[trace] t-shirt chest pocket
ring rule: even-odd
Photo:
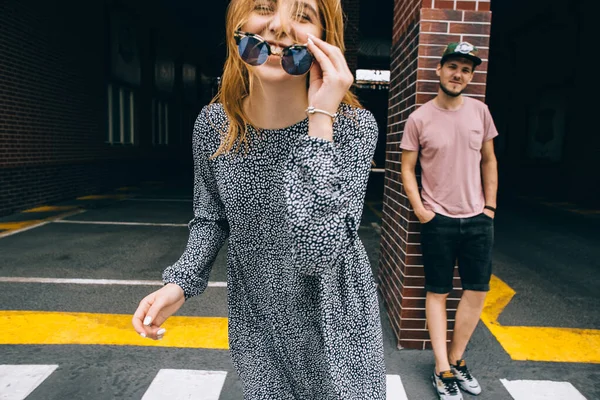
[[[483,130],[479,129],[470,129],[468,133],[468,139],[470,148],[474,150],[481,150],[483,141]]]

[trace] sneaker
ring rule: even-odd
[[[437,391],[440,400],[463,400],[463,398],[458,387],[455,375],[450,371],[442,371],[439,376],[436,374],[434,369],[434,373],[432,375],[432,382],[434,387]]]
[[[451,370],[455,376],[459,386],[463,390],[473,395],[477,395],[481,393],[482,390],[478,382],[471,374],[468,368],[464,359],[460,359],[462,360],[458,360],[456,365],[450,364]]]

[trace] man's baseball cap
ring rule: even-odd
[[[467,42],[454,42],[448,44],[443,53],[440,63],[443,64],[448,58],[455,57],[462,57],[473,61],[475,66],[481,65],[482,61],[477,55],[478,49],[474,46]]]

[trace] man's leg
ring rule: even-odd
[[[458,384],[458,380],[450,365],[447,356],[447,318],[446,301],[449,293],[437,293],[428,291],[426,297],[426,305],[427,325],[434,353],[435,361],[435,368],[431,378],[432,383],[440,400],[463,400]]]
[[[489,285],[492,269],[491,257],[494,237],[493,226],[493,220],[484,214],[481,214],[470,218],[461,219],[462,233],[458,255],[459,271],[463,288],[463,294],[456,313],[453,339],[449,349],[450,362],[454,364],[463,357],[467,345],[479,321],[483,308]]]
[[[481,387],[470,371],[463,357],[468,343],[480,319],[489,285],[492,267],[491,260],[493,241],[493,220],[485,215],[485,213],[471,218],[461,219],[461,241],[458,257],[459,271],[464,292],[458,306],[456,315],[453,339],[450,345],[448,356],[451,368],[458,380],[460,387],[467,392],[477,395],[482,391]]]
[[[421,243],[425,276],[426,302],[426,313],[427,325],[436,361],[436,374],[450,370],[447,357],[447,319],[446,300],[453,287],[454,266],[456,261],[459,241],[459,220],[440,215],[436,215],[433,220],[421,226]]]
[[[455,364],[457,361],[462,359],[468,343],[479,321],[484,305],[487,292],[468,290],[464,290],[456,313],[453,337],[447,357],[451,363]]]
[[[447,340],[447,319],[446,300],[449,294],[443,294],[427,292],[426,299],[426,313],[427,325],[436,363],[435,371],[438,375],[442,371],[447,371],[451,369],[448,361]]]

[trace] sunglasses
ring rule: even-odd
[[[239,31],[235,31],[234,35],[238,48],[239,54],[243,61],[252,66],[258,66],[264,64],[270,55],[277,55],[281,57],[281,65],[286,72],[291,75],[304,75],[309,71],[312,65],[314,58],[305,45],[296,44],[283,48],[281,53],[276,54],[272,52],[270,44],[264,39],[258,35]]]

